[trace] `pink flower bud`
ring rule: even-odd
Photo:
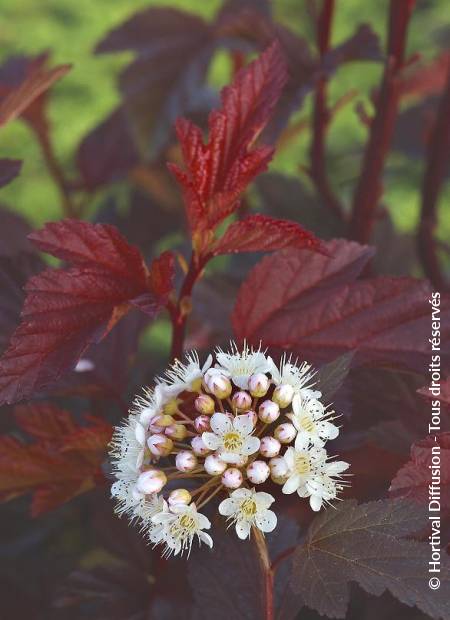
[[[170,508],[176,505],[188,505],[192,499],[190,492],[186,489],[180,488],[182,489],[176,489],[170,492],[168,499],[168,503]]]
[[[228,468],[223,474],[221,480],[222,484],[227,488],[236,489],[240,487],[243,481],[243,476],[240,470],[236,468]]]
[[[185,450],[187,451],[182,451],[177,454],[175,461],[176,467],[179,471],[186,472],[192,471],[197,465],[197,457],[193,452]]]
[[[164,433],[174,441],[180,441],[184,440],[187,435],[186,427],[182,424],[173,424],[173,425],[166,427]]]
[[[252,404],[252,398],[248,392],[242,391],[238,391],[233,395],[232,400],[232,404],[234,408],[241,411],[245,411],[249,410]]]
[[[149,429],[151,433],[163,433],[165,428],[171,425],[175,422],[172,416],[164,414],[160,414],[152,418],[151,423]]]
[[[296,435],[296,429],[292,424],[288,423],[283,423],[276,427],[274,432],[275,438],[279,440],[283,444],[287,444],[291,443],[294,439]]]
[[[274,457],[269,462],[269,466],[271,475],[271,479],[278,484],[282,484],[286,481],[288,472],[288,465],[283,457]]]
[[[258,416],[260,420],[266,424],[269,424],[275,421],[280,415],[280,410],[278,404],[277,404],[271,400],[265,400],[259,407],[258,412]]]
[[[270,381],[266,375],[262,373],[257,373],[250,376],[248,385],[251,395],[255,397],[261,397],[265,396],[270,386]]]
[[[218,373],[212,373],[208,374],[208,371],[205,376],[205,382],[209,391],[217,397],[217,398],[222,399],[228,398],[231,394],[232,390],[232,385],[228,377]]]
[[[277,386],[274,391],[272,396],[272,400],[278,404],[282,408],[288,407],[292,402],[294,394],[294,390],[292,386],[288,384],[282,384]]]
[[[207,432],[211,430],[210,423],[210,416],[206,415],[201,415],[196,418],[195,417],[194,424],[195,430],[199,433]]]
[[[261,484],[266,481],[270,474],[270,469],[266,462],[258,460],[255,460],[248,466],[246,471],[248,479],[254,484]]]
[[[215,411],[215,403],[213,399],[209,395],[201,394],[195,399],[195,407],[197,411],[201,414],[206,415],[212,415]]]
[[[263,457],[270,458],[275,457],[279,454],[281,447],[280,442],[275,438],[270,436],[266,436],[261,439],[259,452]]]
[[[192,439],[191,443],[192,449],[195,454],[199,456],[203,456],[209,453],[210,451],[207,447],[203,442],[201,436],[197,436]]]
[[[147,494],[156,493],[160,492],[161,490],[167,482],[166,475],[162,471],[153,469],[144,472],[140,474],[137,480],[136,485],[137,491],[147,495]]]
[[[216,456],[215,454],[211,454],[206,457],[204,464],[204,468],[207,473],[212,476],[219,475],[223,473],[227,469],[227,464]]]
[[[147,445],[152,455],[160,457],[163,456],[168,456],[171,452],[173,448],[173,441],[168,437],[164,435],[159,434],[155,434],[150,436],[147,440]]]

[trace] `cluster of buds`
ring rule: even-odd
[[[279,485],[284,494],[297,493],[300,498],[309,498],[310,507],[316,511],[335,498],[345,484],[342,474],[348,467],[347,462],[330,460],[324,446],[328,440],[336,438],[340,430],[334,423],[336,413],[322,404],[320,391],[314,389],[314,373],[306,362],[299,364],[283,358],[278,366],[264,352],[244,347],[241,352],[234,345],[229,353],[217,349],[201,367],[196,353],[188,355],[186,363],[177,362],[144,398],[139,398],[124,426],[116,429],[112,444],[112,456],[116,479],[111,494],[118,500],[117,512],[138,520],[152,543],[165,545],[165,554],[188,552],[195,537],[212,547],[212,539],[204,530],[210,529],[209,519],[198,510],[219,494],[226,495],[217,509],[235,524],[237,535],[243,539],[249,537],[252,527],[268,533],[276,527],[277,517],[270,507],[276,499],[262,489],[265,483]]]

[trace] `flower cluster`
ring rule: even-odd
[[[339,430],[335,423],[336,415],[320,401],[321,393],[314,388],[314,372],[306,362],[299,364],[283,357],[279,366],[262,351],[245,347],[240,352],[234,344],[228,353],[218,349],[201,365],[195,352],[188,355],[185,364],[177,361],[146,395],[137,399],[134,409],[123,426],[116,429],[112,443],[112,457],[116,480],[112,487],[112,494],[117,500],[117,512],[138,520],[152,544],[164,544],[164,555],[189,552],[195,537],[210,546],[214,543],[206,530],[210,529],[210,520],[198,510],[219,493],[227,495],[219,505],[219,512],[235,525],[237,535],[243,539],[249,537],[252,527],[268,533],[276,527],[277,517],[270,507],[275,500],[272,495],[256,489],[270,479],[286,494],[297,493],[300,498],[308,498],[314,512],[335,498],[345,484],[342,474],[348,467],[348,463],[330,459],[324,446],[327,440],[337,437]]]

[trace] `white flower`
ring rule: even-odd
[[[260,444],[260,440],[251,434],[253,430],[253,425],[248,416],[244,415],[236,416],[232,421],[225,413],[216,412],[211,418],[211,428],[213,432],[204,432],[202,435],[203,442],[210,450],[217,451],[217,456],[223,461],[227,463],[238,464],[242,461],[242,457],[246,457],[258,451]]]
[[[194,351],[186,355],[186,364],[176,360],[172,367],[166,371],[165,375],[169,382],[168,390],[174,397],[184,391],[188,391],[195,392],[199,391],[204,375],[210,367],[212,363],[212,355],[209,355],[206,361],[201,368],[200,365],[198,354]]]
[[[332,461],[323,464],[320,472],[313,479],[309,481],[307,487],[310,494],[309,502],[312,510],[319,511],[324,503],[329,503],[337,497],[337,493],[347,484],[341,480],[341,474],[349,468],[349,463],[342,461]]]
[[[311,493],[307,484],[320,472],[322,465],[326,462],[327,454],[323,448],[310,447],[309,449],[297,450],[293,447],[289,447],[284,455],[284,459],[288,468],[288,478],[284,484],[282,490],[284,494],[290,494],[296,492],[302,497],[308,497]]]
[[[268,371],[268,361],[264,353],[259,350],[250,349],[245,343],[243,350],[239,351],[235,343],[231,343],[231,352],[225,352],[219,348],[216,353],[217,361],[216,368],[221,372],[231,378],[232,382],[238,387],[244,390],[248,388],[248,381],[251,375],[257,373],[264,373]]]
[[[315,446],[322,447],[327,440],[335,439],[339,433],[339,429],[329,421],[332,419],[332,412],[328,412],[320,401],[314,398],[310,398],[302,399],[299,394],[295,394],[292,402],[293,412],[286,416],[291,419],[298,432],[295,443],[295,449],[301,450],[307,447],[310,442]]]
[[[300,366],[292,362],[291,355],[288,359],[284,354],[280,361],[280,367],[277,366],[271,357],[268,358],[268,369],[276,386],[283,385],[290,385],[296,393],[300,393],[302,396],[311,395],[318,399],[321,395],[320,391],[310,389],[314,384],[313,378],[316,373],[311,369],[311,365],[306,362],[302,362]]]
[[[232,522],[236,524],[236,532],[239,538],[244,539],[250,536],[251,527],[255,526],[263,532],[271,532],[276,526],[277,522],[277,518],[274,512],[268,509],[270,505],[274,502],[274,498],[268,493],[242,488],[231,493],[230,497],[222,501],[219,506],[219,513],[224,516],[228,517]]]
[[[166,547],[163,555],[167,557],[172,554],[177,555],[186,551],[190,553],[194,537],[197,536],[199,543],[203,542],[212,548],[213,541],[210,535],[203,531],[211,527],[210,522],[204,514],[198,512],[195,503],[189,505],[177,504],[171,507],[171,511],[162,511],[152,517],[152,522],[154,526],[150,533],[150,539],[154,544],[165,543]]]

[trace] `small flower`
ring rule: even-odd
[[[287,385],[292,387],[294,392],[304,395],[309,394],[314,395],[315,398],[319,398],[322,394],[318,391],[311,391],[314,384],[313,378],[316,372],[311,370],[311,366],[307,362],[303,362],[299,365],[292,363],[292,357],[287,358],[283,355],[278,369],[272,358],[268,357],[269,371],[276,386]]]
[[[349,468],[349,463],[342,461],[332,461],[324,463],[319,473],[311,480],[307,483],[307,489],[310,494],[309,500],[312,510],[319,511],[324,503],[329,503],[336,498],[339,491],[347,484],[341,480],[341,474]]]
[[[298,432],[295,443],[295,447],[298,451],[304,448],[310,443],[321,448],[328,440],[335,439],[339,433],[339,429],[329,421],[332,417],[332,412],[327,413],[325,408],[321,402],[314,398],[310,398],[302,399],[299,394],[295,394],[292,404],[293,408],[293,413],[287,415],[292,421]]]
[[[236,416],[232,421],[228,416],[217,411],[211,418],[211,428],[213,432],[203,432],[202,437],[203,442],[209,450],[217,451],[217,456],[226,463],[237,464],[241,461],[242,457],[246,457],[258,451],[260,444],[260,440],[251,434],[253,430],[253,426],[250,419],[245,415]]]
[[[263,532],[271,532],[276,526],[277,522],[277,518],[274,512],[268,509],[275,500],[270,494],[263,492],[257,492],[253,489],[251,490],[242,488],[231,493],[230,497],[222,501],[219,506],[219,513],[224,516],[228,517],[235,524],[236,532],[239,538],[245,539],[250,536],[251,527],[255,526]]]
[[[220,349],[217,351],[217,362],[216,367],[229,377],[236,386],[243,390],[247,390],[250,376],[256,373],[265,373],[268,369],[268,364],[267,359],[262,351],[251,349],[245,344],[243,350],[239,351],[234,343],[232,343],[232,351],[227,353]]]
[[[192,352],[186,355],[186,359],[187,363],[183,363],[178,360],[175,363],[166,373],[166,378],[170,381],[166,389],[173,395],[177,395],[184,391],[198,392],[200,388],[205,372],[209,369],[212,363],[212,356],[209,355],[204,365],[200,368],[199,358],[197,352]]]
[[[150,539],[154,544],[165,543],[165,550],[163,555],[167,557],[172,554],[176,555],[185,553],[186,551],[189,557],[194,537],[197,536],[199,543],[203,542],[211,548],[213,545],[213,541],[210,535],[203,531],[211,527],[210,522],[204,514],[198,512],[195,503],[189,505],[179,504],[172,506],[170,512],[163,511],[157,514],[152,517],[152,522],[154,526],[150,532]]]
[[[294,447],[289,447],[284,455],[284,459],[288,468],[288,478],[283,487],[282,492],[285,494],[290,494],[296,492],[302,497],[307,497],[311,494],[308,487],[308,483],[319,473],[327,458],[327,452],[322,448],[309,447],[311,448],[298,451]]]

